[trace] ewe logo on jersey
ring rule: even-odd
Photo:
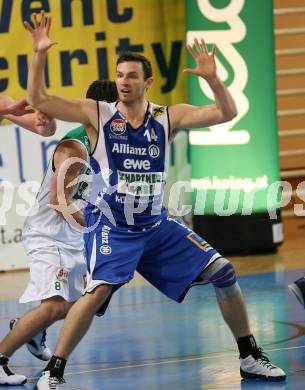
[[[111,131],[113,134],[119,136],[123,134],[126,130],[126,123],[124,120],[120,119],[116,119],[112,121],[110,125]]]
[[[120,143],[122,144],[114,143],[112,149],[112,153],[125,154],[137,155],[146,156],[147,154],[147,148],[143,147],[133,147],[128,144]]]
[[[123,164],[124,168],[129,169],[137,169],[142,170],[142,169],[146,170],[150,170],[151,165],[149,160],[142,160],[130,159],[128,158],[124,160]]]

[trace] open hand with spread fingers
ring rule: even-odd
[[[25,21],[24,24],[25,28],[31,33],[32,37],[33,52],[42,52],[46,51],[51,47],[58,43],[49,38],[49,33],[51,25],[51,17],[46,17],[44,11],[40,11],[40,22],[38,21],[37,14],[34,14],[34,27],[33,29],[29,22]]]
[[[216,71],[215,55],[216,51],[216,46],[214,45],[210,54],[208,51],[206,45],[202,38],[199,44],[198,38],[195,38],[194,42],[196,50],[193,49],[192,45],[187,45],[187,49],[194,59],[196,63],[196,68],[188,68],[183,71],[195,75],[202,77],[208,81],[209,80],[213,79],[217,76]]]

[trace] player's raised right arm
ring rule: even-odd
[[[44,12],[41,12],[40,23],[37,19],[37,15],[34,15],[34,28],[26,21],[25,26],[32,36],[33,50],[33,54],[28,76],[27,101],[34,107],[40,111],[45,113],[51,116],[65,121],[85,123],[90,123],[97,129],[97,115],[96,102],[89,99],[82,99],[78,100],[66,99],[56,95],[49,94],[45,85],[44,72],[47,50],[57,43],[49,39],[49,32],[51,24],[51,19],[45,17]]]
[[[85,123],[91,123],[95,128],[97,124],[96,102],[89,99],[79,99],[81,100],[68,99],[48,93],[46,89],[43,85],[43,78],[46,53],[37,52],[33,54],[32,61],[29,69],[27,95],[27,101],[38,110],[58,119],[65,121]],[[92,117],[95,112],[96,114],[96,123],[93,118],[93,124],[92,121]]]

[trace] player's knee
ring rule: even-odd
[[[45,308],[44,309],[50,321],[55,321],[65,317],[67,313],[69,306],[67,301],[60,297],[52,297],[48,299],[43,301],[41,305]]]
[[[93,291],[88,294],[91,295],[97,303],[97,304],[101,304],[105,302],[111,293],[113,285],[104,284],[100,284],[102,285],[97,286]]]
[[[216,287],[219,288],[223,288],[228,287],[236,283],[237,279],[235,270],[233,264],[228,260],[222,257],[218,259],[210,266],[211,268],[210,282]]]
[[[208,268],[203,271],[202,276],[203,280],[212,283],[215,289],[218,299],[222,299],[229,298],[235,295],[240,292],[240,288],[237,282],[237,276],[233,264],[228,260],[222,257],[214,261]]]
[[[100,298],[104,299],[108,298],[108,297],[112,290],[113,285],[104,284],[97,287],[99,288],[95,289],[97,290],[97,294],[98,294]]]

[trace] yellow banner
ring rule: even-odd
[[[51,37],[59,43],[50,50],[48,55],[47,78],[47,85],[53,93],[60,94],[70,98],[84,97],[88,85],[95,79],[107,78],[114,79],[117,53],[124,50],[140,51],[152,61],[155,81],[149,95],[150,100],[163,104],[171,104],[186,101],[186,79],[182,72],[185,65],[185,45],[184,0],[43,0],[39,1],[27,0],[0,0],[0,92],[15,98],[23,97],[25,93],[28,67],[31,55],[31,37],[23,26],[23,20],[30,20],[32,14],[43,9],[52,17]]]

